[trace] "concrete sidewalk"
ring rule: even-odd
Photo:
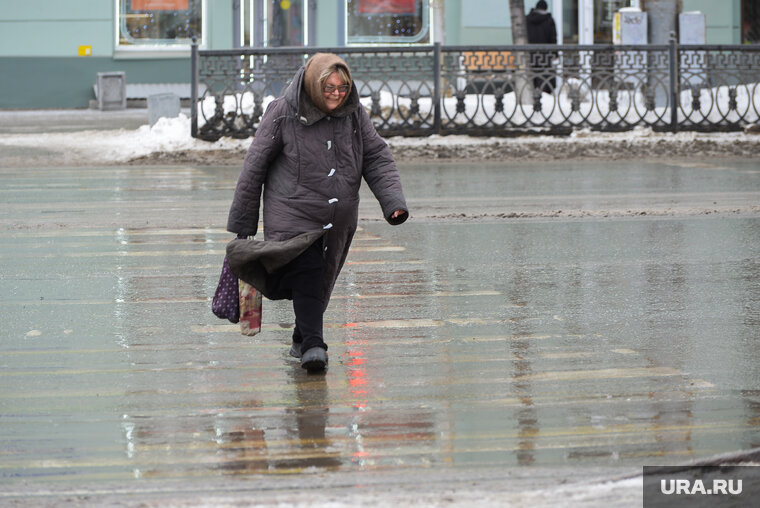
[[[133,130],[149,123],[148,108],[128,108],[123,110],[109,111],[101,111],[94,109],[21,110],[0,110],[0,135],[10,134],[56,133],[84,131],[105,131],[122,129]],[[189,116],[189,110],[185,109],[182,112]]]

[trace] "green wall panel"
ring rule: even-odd
[[[462,44],[460,36],[460,21],[461,5],[460,0],[446,0],[444,4],[444,28],[445,34],[442,39],[446,45],[458,45]]]
[[[706,39],[708,44],[737,44],[740,42],[736,40],[735,41],[732,33],[728,31],[723,27],[714,27],[708,26],[706,30]]]
[[[24,1],[10,0],[2,0],[2,5],[0,9],[0,21],[7,20],[19,21],[32,20],[82,20],[113,19],[115,4],[114,0],[77,0],[73,1],[55,0],[28,0]]]
[[[316,11],[316,45],[323,47],[332,47],[337,46],[341,36],[338,32],[338,16],[343,14],[343,6],[340,0],[336,1],[325,1],[319,2]]]
[[[512,35],[511,28],[492,28],[474,27],[470,28],[466,27],[460,27],[460,40],[459,44],[464,45],[499,45],[512,44]]]
[[[207,0],[207,18],[206,22],[208,49],[222,49],[220,50],[232,49],[233,45],[232,21],[233,17],[232,0]]]
[[[111,56],[113,52],[113,24],[111,20],[80,20],[63,22],[55,21],[0,22],[0,56],[55,56],[68,57],[77,56],[79,45],[92,45],[93,56]]]
[[[130,60],[115,61],[110,58],[88,57],[90,58],[0,58],[0,109],[87,108],[90,100],[95,98],[93,88],[96,81],[98,72],[125,71],[127,83],[190,83],[190,59]]]

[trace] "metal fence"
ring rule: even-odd
[[[240,138],[253,136],[267,103],[279,95],[297,70],[316,51],[339,53],[351,68],[360,99],[381,135],[469,134],[474,135],[507,135],[519,133],[564,133],[583,128],[604,131],[625,131],[641,125],[664,131],[691,130],[738,130],[760,119],[760,45],[670,45],[617,46],[603,45],[567,46],[541,45],[519,46],[468,46],[296,48],[243,49],[232,51],[200,51],[194,45],[192,55],[192,136],[212,141],[225,136]]]

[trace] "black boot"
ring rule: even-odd
[[[293,341],[291,345],[289,353],[291,357],[298,358],[300,359],[302,355],[301,354],[301,344],[302,343]]]
[[[297,326],[296,326],[293,333],[291,347],[289,352],[290,356],[296,358],[301,359],[301,354],[302,338]]]
[[[301,359],[301,366],[310,373],[322,372],[326,368],[328,361],[327,351],[321,347],[312,347],[302,354]]]

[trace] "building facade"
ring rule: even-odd
[[[79,0],[71,3],[57,0],[0,1],[0,109],[86,108],[95,97],[94,85],[98,72],[124,71],[128,84],[187,84],[190,80],[190,45],[194,37],[204,49],[226,49],[242,47],[381,45],[427,45],[437,42],[448,45],[496,45],[512,43],[508,0]],[[558,40],[563,44],[611,43],[614,14],[619,8],[634,6],[646,9],[646,0],[547,0],[558,29]],[[760,0],[682,0],[682,11],[700,11],[705,13],[707,44],[759,43],[760,39]],[[526,12],[536,2],[525,0]]]

